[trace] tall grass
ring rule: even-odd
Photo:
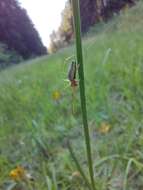
[[[77,65],[79,77],[80,96],[81,104],[82,117],[83,121],[84,131],[85,140],[87,156],[89,170],[91,181],[92,189],[95,190],[94,177],[93,167],[92,160],[91,146],[90,139],[88,123],[87,117],[86,102],[85,89],[84,74],[83,59],[82,50],[81,33],[81,24],[80,15],[79,0],[72,0],[73,13],[75,34],[76,42],[76,47],[77,61]]]
[[[67,68],[65,65],[65,57],[70,57],[73,53],[73,45],[53,55],[29,61],[27,64],[22,64],[12,67],[0,72],[0,169],[0,189],[5,189],[9,180],[9,172],[17,165],[23,164],[27,166],[29,171],[35,179],[34,188],[40,190],[59,188],[63,190],[71,189],[80,190],[91,189],[91,181],[89,177],[86,159],[83,155],[83,147],[81,121],[80,102],[76,101],[76,114],[71,114],[71,92],[65,86],[64,78],[67,76]],[[108,22],[108,30],[92,35],[83,42],[83,52],[85,75],[86,99],[87,104],[88,122],[91,135],[93,164],[95,172],[95,184],[97,190],[114,189],[122,190],[125,189],[142,189],[143,169],[142,163],[143,157],[142,149],[143,145],[143,132],[142,134],[143,119],[142,115],[143,111],[143,51],[142,36],[143,28],[142,21],[143,3],[141,2],[135,7],[129,10],[126,15],[121,15],[114,20],[114,24]],[[67,135],[73,143],[74,149],[81,164],[78,169],[84,171],[85,177],[78,176],[77,169],[71,159],[65,143]],[[52,95],[55,90],[60,91],[61,97],[58,103],[53,100]],[[110,125],[110,130],[106,134],[99,130],[104,122]],[[72,159],[77,161],[76,156]]]

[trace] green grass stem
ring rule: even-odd
[[[91,181],[92,187],[93,190],[95,190],[94,176],[92,160],[91,148],[90,139],[88,123],[87,118],[86,101],[85,91],[84,76],[83,60],[82,49],[81,32],[81,28],[80,13],[79,0],[72,0],[72,1],[73,12],[74,24],[75,33],[76,43],[77,63],[79,67],[78,71],[79,77],[80,96],[81,104],[82,115],[84,130],[85,139],[87,155],[88,164]]]
[[[82,168],[80,165],[79,161],[78,161],[72,148],[69,142],[68,143],[68,148],[72,158],[77,168],[85,182],[85,183],[89,189],[90,190],[91,190],[91,186]]]

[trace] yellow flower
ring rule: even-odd
[[[103,122],[100,127],[99,130],[100,133],[105,134],[106,134],[110,131],[111,127],[108,123]]]
[[[10,172],[9,175],[11,179],[15,180],[15,181],[24,179],[25,177],[26,172],[24,168],[20,166],[18,166]]]
[[[61,93],[58,91],[54,91],[52,95],[53,100],[58,101],[61,97]]]

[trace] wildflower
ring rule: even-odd
[[[15,181],[24,179],[26,175],[26,172],[24,168],[20,166],[17,166],[16,168],[11,171],[9,175],[11,179],[15,180]]]
[[[100,127],[99,130],[100,133],[105,134],[106,134],[110,131],[111,127],[108,123],[103,122]]]
[[[58,91],[54,91],[52,95],[53,100],[58,101],[61,97],[61,93]]]

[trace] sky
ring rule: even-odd
[[[52,32],[54,30],[58,29],[59,24],[60,26],[61,18],[61,13],[65,6],[65,4],[66,0],[19,0],[19,3],[20,1],[22,7],[24,7],[27,11],[36,29],[37,29],[44,44],[44,45],[48,47],[50,41],[49,36]]]

